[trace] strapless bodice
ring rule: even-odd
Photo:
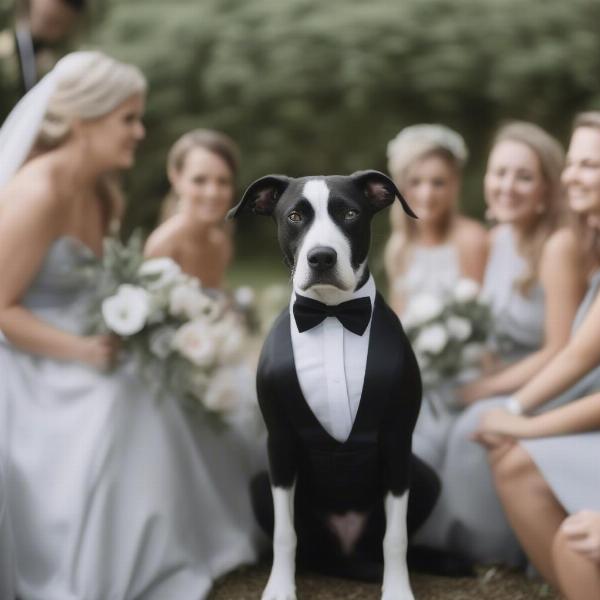
[[[94,289],[93,279],[85,275],[85,267],[94,257],[93,251],[74,237],[63,236],[58,238],[51,244],[37,273],[21,300],[21,304],[44,320],[69,331],[80,332],[85,325],[86,311]]]

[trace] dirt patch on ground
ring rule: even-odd
[[[528,579],[523,573],[499,568],[483,568],[478,570],[478,578],[459,578],[453,579],[415,574],[411,579],[416,600],[559,600],[560,597],[544,584]],[[373,584],[366,584],[325,577],[308,573],[299,573],[297,580],[298,600],[380,600],[380,586]],[[268,577],[270,565],[264,564],[240,569],[218,581],[209,600],[259,600]]]

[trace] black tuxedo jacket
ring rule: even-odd
[[[419,369],[407,338],[396,315],[377,293],[373,312],[364,384],[359,406],[349,438],[344,442],[337,441],[322,426],[303,397],[295,368],[290,329],[290,316],[287,308],[278,318],[264,344],[257,373],[257,387],[259,403],[268,431],[268,447],[271,481],[274,486],[289,488],[295,480],[297,494],[310,496],[315,507],[334,512],[366,509],[382,498],[388,490],[399,496],[408,488],[411,458],[411,440],[421,401],[421,383]]]

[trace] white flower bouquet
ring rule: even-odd
[[[125,350],[132,354],[145,376],[178,397],[190,399],[209,413],[223,416],[237,407],[241,399],[248,399],[251,390],[240,390],[236,371],[242,364],[245,336],[245,329],[238,314],[230,306],[224,294],[202,288],[200,281],[183,273],[177,263],[168,258],[143,259],[141,235],[134,234],[126,245],[112,238],[105,241],[103,258],[101,262],[88,265],[89,275],[95,277],[98,291],[93,303],[90,330],[95,333],[112,333],[122,338]]]
[[[461,279],[451,294],[441,297],[426,293],[416,296],[407,307],[402,319],[403,324],[411,343],[421,370],[424,387],[430,388],[442,382],[456,378],[465,370],[476,368],[483,357],[491,325],[491,315],[489,305],[480,298],[480,287],[475,281],[468,279]]]

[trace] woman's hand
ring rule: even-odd
[[[482,399],[489,398],[493,396],[497,393],[492,382],[491,378],[505,367],[501,360],[493,353],[487,351],[483,353],[480,361],[479,368],[484,375],[457,388],[456,393],[456,397],[458,402],[461,406],[466,407],[471,405]]]
[[[81,343],[78,354],[76,358],[82,362],[100,370],[105,370],[111,368],[116,363],[121,345],[120,339],[112,335],[97,335],[93,336],[86,336],[81,339]]]
[[[570,516],[562,522],[561,529],[567,539],[567,542],[570,549],[584,556],[590,560],[600,565],[600,512],[584,510]]]
[[[472,435],[473,440],[489,448],[494,448],[509,441],[513,442],[517,438],[530,437],[532,433],[530,417],[514,415],[501,408],[496,408],[489,411],[484,414],[478,428]]]

